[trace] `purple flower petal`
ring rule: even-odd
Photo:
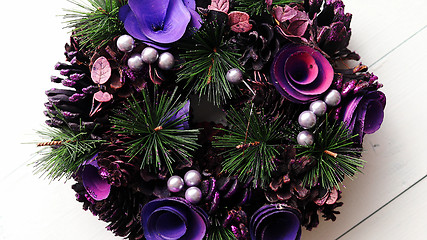
[[[182,0],[185,6],[190,10],[196,10],[196,4],[195,0]]]
[[[145,1],[137,0],[129,0],[128,4],[130,8],[138,20],[139,23],[142,28],[146,28],[151,29],[163,26],[165,25],[165,20],[167,16],[168,10],[171,7],[168,5],[174,2],[179,2],[181,1],[169,0],[143,0]],[[144,29],[142,30],[145,34]]]
[[[185,210],[181,209],[178,207],[172,208],[174,207],[164,206],[155,210],[148,220],[149,225],[146,227],[150,228],[155,229],[158,234],[159,235],[154,237],[161,237],[158,239],[178,239],[182,237],[186,233],[187,229],[187,220],[185,216]]]
[[[364,134],[370,134],[376,132],[380,127],[383,121],[384,115],[384,110],[386,102],[384,93],[377,91],[370,91],[349,101],[345,108],[342,119],[346,124],[352,134],[358,134],[357,140],[360,144],[362,142]]]
[[[317,77],[319,70],[315,60],[309,53],[305,52],[296,52],[291,55],[285,62],[285,70],[287,74],[291,79],[294,82],[302,85],[306,85],[312,83]]]
[[[252,239],[271,240],[293,240],[300,239],[301,230],[300,227],[300,222],[299,218],[294,209],[289,208],[279,204],[275,205],[267,205],[262,207],[254,213],[251,219],[250,224],[250,233]]]
[[[94,199],[98,201],[105,199],[109,196],[111,186],[108,181],[100,176],[98,171],[99,167],[96,160],[97,154],[94,157],[84,163],[83,164],[83,168],[81,172],[82,181],[85,188],[89,195]]]
[[[202,25],[202,20],[200,15],[194,10],[189,8],[190,9],[188,9],[191,15],[191,20],[188,26],[189,27],[188,31],[190,32],[190,36],[192,34],[199,29]]]
[[[202,240],[206,234],[207,224],[207,215],[199,208],[192,205],[182,198],[164,198],[162,199],[156,199],[146,204],[141,211],[141,220],[144,231],[144,234],[147,240],[181,239],[196,240]]]
[[[271,73],[272,83],[281,94],[289,100],[296,103],[306,103],[316,99],[329,88],[332,83],[334,75],[334,72],[332,67],[326,58],[319,52],[307,46],[290,44],[281,49],[274,60],[271,69]]]
[[[137,18],[140,20],[139,22],[141,30],[147,38],[155,42],[163,44],[171,43],[175,42],[181,38],[186,31],[188,23],[190,22],[191,16],[187,8],[181,0],[172,0],[167,8],[167,12],[163,19],[158,18],[160,17],[151,18],[152,15],[156,16],[155,12],[158,7],[151,7],[151,5],[142,9],[139,9],[139,14],[135,13]],[[158,1],[156,0],[149,0],[153,5],[157,5]],[[147,15],[151,17],[139,17]],[[164,0],[159,2],[162,3]],[[132,5],[131,8],[133,10]]]

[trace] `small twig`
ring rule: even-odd
[[[245,144],[241,144],[235,147],[238,149],[242,149],[242,148],[246,149],[252,146],[257,146],[261,143],[258,141],[254,141],[256,142],[253,142]]]
[[[328,150],[326,150],[323,152],[335,158],[339,155],[338,154],[330,151]]]
[[[52,141],[48,142],[45,142],[37,143],[37,147],[46,146],[58,146],[63,144],[63,141]],[[66,143],[71,142],[69,141],[71,140],[67,140],[67,141],[64,142]]]

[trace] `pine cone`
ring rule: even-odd
[[[85,55],[84,50],[79,50],[78,44],[76,40],[71,38],[71,45],[66,44],[65,48],[66,50],[65,55],[68,63],[57,63],[54,69],[59,70],[62,77],[51,76],[52,82],[61,83],[70,89],[58,89],[54,88],[47,91],[48,101],[45,105],[46,108],[45,115],[49,117],[45,124],[54,127],[59,127],[67,125],[74,131],[79,132],[82,124],[87,130],[93,130],[97,125],[97,130],[102,133],[102,127],[107,121],[106,115],[99,115],[95,117],[90,116],[92,97],[95,92],[99,90],[97,86],[93,82],[90,77],[90,71],[88,67],[89,59],[87,55]],[[59,114],[58,110],[61,112],[66,122],[56,116]]]
[[[109,197],[106,199],[98,202],[91,199],[85,190],[82,183],[78,182],[71,187],[76,191],[77,201],[82,202],[84,210],[89,210],[101,220],[110,223],[107,228],[119,236],[128,238],[132,240],[143,239],[143,232],[140,221],[140,206],[148,202],[148,199],[143,195],[126,188],[118,188],[112,187]]]
[[[344,13],[344,3],[340,0],[335,0],[333,1],[326,1],[322,10],[313,21],[315,24],[315,29],[317,29],[316,38],[317,45],[326,53],[331,57],[335,59],[349,59],[358,60],[361,58],[358,54],[347,49],[351,35],[350,23],[353,16],[349,13]],[[319,6],[319,1],[312,1],[311,5],[316,12]]]
[[[272,121],[281,118],[285,117],[285,123],[286,125],[288,120],[290,124],[291,120],[295,120],[302,111],[303,106],[296,104],[292,103],[284,98],[274,87],[270,85],[266,85],[262,86],[258,85],[259,86],[254,86],[254,88],[256,95],[253,102],[254,102],[257,109],[263,109],[265,115],[267,120]]]
[[[121,186],[126,187],[130,183],[140,182],[141,181],[139,173],[139,167],[138,167],[131,163],[129,163],[130,157],[125,153],[125,149],[123,145],[124,141],[121,139],[115,139],[113,143],[104,144],[98,154],[97,161],[100,168],[100,172],[107,178],[109,183],[117,188]]]

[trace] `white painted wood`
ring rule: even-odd
[[[36,147],[23,143],[37,140],[33,130],[40,129],[45,119],[43,115],[44,91],[55,85],[48,83],[55,62],[63,60],[63,46],[68,40],[68,35],[57,15],[63,13],[60,9],[70,5],[64,0],[50,0],[38,1],[24,0],[18,2],[6,1],[2,4],[0,45],[2,49],[0,66],[2,89],[0,95],[2,136],[0,143],[2,153],[0,169],[0,240],[43,239],[119,239],[103,228],[107,225],[81,209],[81,204],[75,201],[74,193],[70,188],[71,183],[49,182],[31,174],[32,168],[27,165]],[[347,181],[342,200],[344,204],[336,222],[321,222],[318,228],[310,232],[304,231],[302,239],[333,239],[339,236],[392,199],[427,173],[427,162],[423,153],[426,143],[427,126],[423,121],[427,116],[424,106],[425,102],[426,76],[424,70],[427,63],[427,28],[413,36],[427,25],[425,14],[427,1],[345,0],[346,11],[353,14],[352,28],[353,32],[350,48],[359,51],[363,62],[369,65],[375,63],[371,69],[378,75],[385,86],[383,90],[388,98],[384,124],[378,133],[365,138],[365,158],[368,162],[364,171],[354,182]],[[422,226],[427,226],[427,221],[420,212],[424,209],[426,196],[425,182],[415,187],[343,237],[343,239],[418,239],[419,234],[425,234]],[[408,232],[414,232],[409,238],[399,238]]]
[[[380,210],[374,215],[341,238],[343,240],[352,240],[356,239],[373,240],[409,239],[414,240],[424,240],[427,236],[427,232],[425,215],[427,206],[426,195],[427,197],[427,179],[425,179],[416,185],[394,201]]]

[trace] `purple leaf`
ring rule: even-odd
[[[95,61],[92,67],[91,73],[91,77],[94,83],[98,84],[102,84],[106,83],[109,79],[111,75],[111,69],[110,65],[108,61],[105,57],[101,56]]]
[[[229,0],[212,0],[210,5],[208,7],[209,10],[213,10],[226,13],[229,11]]]
[[[250,16],[247,13],[238,11],[233,11],[228,14],[228,25],[232,26],[231,27],[231,30],[238,33],[241,33],[250,31],[252,28],[252,24],[249,23]]]
[[[109,102],[112,98],[113,100],[113,95],[108,93],[109,92],[105,92],[99,91],[98,92],[94,94],[94,99],[98,101],[99,102]]]

